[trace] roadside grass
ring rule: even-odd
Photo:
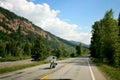
[[[109,76],[108,79],[111,80],[120,80],[120,69],[119,68],[115,68],[108,65],[104,65],[106,64],[102,65],[101,64],[100,68],[105,74]]]
[[[19,57],[15,57],[9,56],[11,57],[0,58],[0,62],[13,61],[23,60],[31,58],[30,56]]]
[[[108,80],[120,80],[120,68],[116,68],[114,67],[101,62],[102,61],[97,60],[93,60],[93,61],[96,65],[103,73],[106,77],[107,79]]]
[[[9,67],[0,69],[0,74],[1,74],[14,71],[26,68],[31,67],[42,64],[48,63],[48,61],[46,60],[42,61],[36,61],[32,63],[28,64],[20,65]]]

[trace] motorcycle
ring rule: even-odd
[[[50,69],[55,68],[57,64],[58,63],[52,62],[51,61],[50,68]]]

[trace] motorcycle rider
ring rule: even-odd
[[[56,57],[54,55],[51,59],[50,69],[51,68],[56,66],[56,65],[55,61],[56,63]]]

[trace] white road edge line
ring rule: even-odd
[[[92,78],[92,80],[95,80],[95,78],[92,70],[88,59],[88,64],[90,71]]]

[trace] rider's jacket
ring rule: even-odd
[[[56,61],[55,57],[54,60],[52,57],[51,62],[51,63]]]

